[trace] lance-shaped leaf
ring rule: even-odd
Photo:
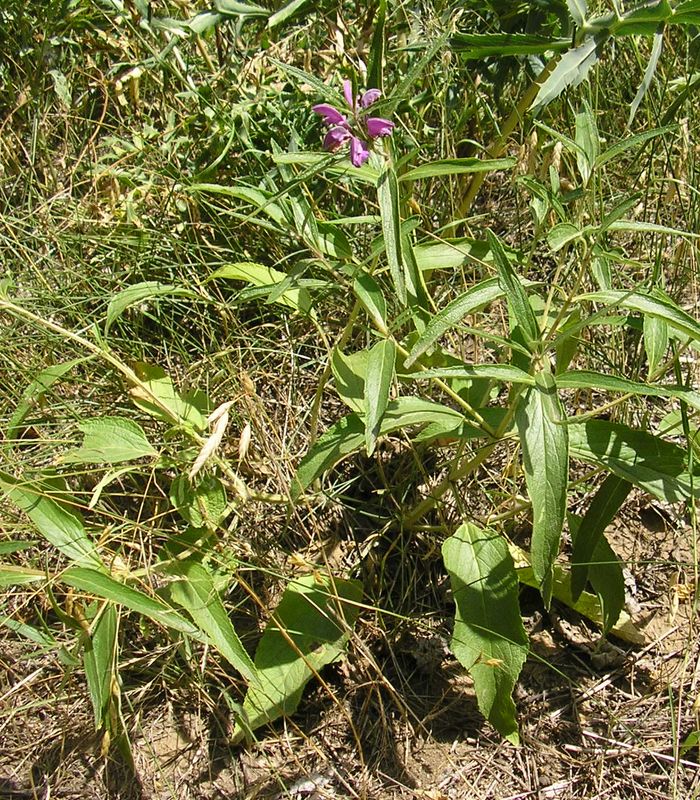
[[[588,567],[587,578],[597,595],[600,603],[603,631],[606,635],[618,623],[625,604],[625,585],[624,576],[621,564],[602,532],[595,542]],[[574,515],[569,515],[569,525],[575,549],[581,533],[581,518]],[[573,594],[573,574],[572,576],[572,600],[578,602],[584,593]]]
[[[236,632],[214,585],[212,577],[202,565],[193,560],[185,560],[181,562],[175,562],[167,568],[168,573],[182,578],[168,584],[167,590],[173,600],[188,612],[198,627],[207,635],[208,639],[239,673],[250,681],[257,680],[256,669]]]
[[[590,69],[598,59],[598,46],[603,41],[607,34],[603,34],[599,36],[586,38],[581,45],[565,53],[540,88],[536,98],[531,107],[535,111],[540,109],[558,97],[565,89],[576,86],[584,80]]]
[[[389,395],[395,372],[396,348],[393,340],[381,340],[372,347],[368,354],[364,401],[365,421],[365,443],[368,455],[372,455],[380,430],[381,422],[389,401]]]
[[[386,333],[387,329],[387,313],[386,302],[380,286],[372,276],[367,273],[361,273],[354,281],[353,288],[356,295],[377,328],[381,333]]]
[[[407,301],[407,294],[403,268],[401,225],[398,186],[396,175],[391,166],[386,166],[379,178],[377,186],[377,193],[381,216],[385,250],[390,271],[397,297],[400,303],[405,306]]]
[[[512,692],[528,653],[528,639],[523,627],[518,600],[518,579],[506,541],[496,532],[465,522],[442,546],[443,559],[449,574],[456,607],[455,624],[450,648],[472,676],[480,710],[501,734],[516,745],[520,741]]]
[[[535,316],[525,291],[509,260],[499,239],[489,230],[487,235],[494,262],[498,270],[499,284],[505,295],[514,316],[511,328],[520,327],[528,345],[537,341],[540,337],[539,330]]]
[[[551,373],[542,373],[538,376],[538,385],[529,389],[520,397],[516,411],[515,420],[521,444],[523,466],[529,496],[532,504],[533,524],[531,548],[533,569],[540,586],[544,603],[548,607],[551,599],[554,565],[558,552],[566,510],[568,475],[568,429],[564,423],[565,417]]]
[[[321,436],[300,462],[290,490],[292,499],[296,499],[313,481],[348,455],[361,449],[365,442],[364,423],[361,417],[354,413],[338,421]],[[435,425],[446,431],[459,429],[465,422],[465,417],[458,412],[435,402],[416,397],[406,396],[389,402],[382,419],[379,434],[383,435],[415,425]]]
[[[589,420],[581,424],[573,424],[571,419],[568,426],[571,456],[603,467],[666,502],[673,503],[689,499],[693,495],[700,496],[700,480],[688,474],[686,462],[687,452],[679,446],[647,432],[630,428],[624,425],[601,420]]]
[[[534,55],[543,54],[549,51],[561,52],[567,50],[571,43],[570,38],[556,38],[524,33],[499,33],[481,34],[457,33],[450,38],[450,48],[468,60],[476,59],[480,60],[492,56],[500,57],[511,55]]]
[[[669,327],[695,340],[700,340],[700,323],[693,317],[668,299],[654,296],[638,291],[629,291],[609,290],[584,294],[576,298],[574,302],[585,300],[604,304],[610,307],[620,306],[629,310],[649,315],[664,320]]]
[[[297,707],[306,684],[321,668],[342,656],[359,611],[362,598],[362,587],[359,582],[315,575],[300,578],[289,583],[274,614],[268,623],[255,653],[255,666],[259,679],[250,686],[244,700],[241,716],[234,730],[232,738],[235,743],[257,728],[284,715],[290,715]]]
[[[399,177],[399,181],[414,180],[451,175],[476,173],[510,169],[517,163],[514,157],[495,159],[463,158],[450,159],[426,163],[410,170]]]
[[[164,284],[157,281],[147,281],[132,285],[114,295],[108,305],[104,329],[105,335],[109,332],[111,326],[129,307],[163,296],[179,296],[191,299],[198,299],[196,293],[183,287],[169,284]]]
[[[595,558],[596,549],[603,536],[605,529],[613,520],[632,488],[632,483],[612,473],[603,482],[594,496],[586,512],[577,526],[571,560],[571,590],[574,601],[578,599],[584,589],[589,576],[589,569]]]
[[[118,685],[115,667],[116,661],[118,622],[117,608],[108,602],[101,611],[100,616],[92,627],[91,634],[86,633],[82,634],[83,646],[83,661],[88,688],[94,712],[94,722],[96,730],[105,727],[110,730],[109,708],[113,700],[113,688]]]
[[[72,563],[97,569],[105,568],[94,544],[85,531],[82,518],[77,510],[68,507],[59,501],[62,493],[54,486],[46,482],[31,484],[16,479],[4,473],[0,473],[0,487],[11,501],[24,511],[42,536],[68,558]]]

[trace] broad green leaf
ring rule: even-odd
[[[57,495],[55,488],[47,483],[27,483],[4,473],[0,473],[0,488],[5,492],[8,499],[25,512],[39,533],[69,559],[73,563],[98,569],[105,569],[94,544],[86,534],[81,516],[77,510],[70,509],[63,504],[52,498],[52,494]]]
[[[60,574],[60,581],[79,590],[124,606],[166,627],[183,633],[199,641],[208,641],[197,627],[173,608],[106,574],[92,569],[80,567],[71,567]]]
[[[342,229],[333,223],[320,221],[316,223],[317,231],[316,239],[318,247],[323,254],[333,259],[351,261],[353,257],[352,249],[349,241]],[[308,215],[312,215],[311,209]]]
[[[596,594],[600,604],[603,633],[607,634],[619,620],[625,604],[625,583],[622,565],[609,544],[603,533],[601,533],[591,554],[587,578]],[[575,515],[569,515],[569,526],[575,546],[580,534],[579,526],[581,518]],[[572,596],[579,600],[582,592],[577,595],[572,590]]]
[[[563,424],[565,417],[551,374],[538,375],[538,385],[527,390],[519,399],[515,415],[515,420],[521,444],[523,468],[533,513],[531,552],[534,573],[539,583],[545,606],[549,607],[552,591],[554,564],[558,554],[561,535],[566,513],[568,478],[568,455],[569,447],[567,426]]]
[[[487,236],[496,267],[497,267],[499,284],[504,293],[513,312],[515,318],[512,322],[512,329],[517,323],[526,338],[526,344],[530,345],[540,339],[540,333],[535,316],[524,289],[510,262],[500,241],[491,231],[487,229]]]
[[[143,386],[136,385],[128,392],[136,406],[147,413],[170,424],[175,423],[200,431],[204,429],[206,425],[205,419],[195,398],[191,399],[178,393],[171,379],[162,368],[141,362],[137,362],[133,367]]]
[[[356,414],[351,414],[338,421],[321,436],[302,459],[292,481],[291,492],[292,500],[296,499],[321,475],[348,455],[361,449],[365,443],[364,424],[362,417]],[[447,430],[458,429],[465,420],[463,416],[452,409],[422,398],[407,396],[389,402],[381,423],[379,435],[385,435],[398,430],[416,425],[439,424]]]
[[[542,108],[558,97],[565,89],[576,86],[584,80],[590,69],[598,59],[597,51],[599,44],[599,38],[591,36],[585,39],[581,45],[570,50],[563,55],[554,69],[541,86],[537,95],[530,108],[536,111]]]
[[[596,550],[607,526],[612,522],[632,488],[631,483],[615,474],[610,474],[601,485],[591,501],[587,510],[577,526],[571,559],[571,593],[576,601],[584,589],[589,577],[589,569],[595,558]]]
[[[291,0],[268,18],[267,25],[268,29],[272,29],[292,18],[301,12],[301,11],[309,2],[309,0]]]
[[[23,585],[46,579],[46,573],[42,571],[3,563],[0,563],[0,588],[4,588],[17,585]]]
[[[461,237],[454,239],[445,239],[438,241],[430,241],[414,245],[414,252],[419,268],[423,271],[441,270],[452,271],[459,268],[469,261],[479,264],[493,261],[492,255],[487,242],[467,237]],[[513,261],[517,261],[518,253],[508,248],[506,252],[509,259]]]
[[[110,728],[109,719],[109,708],[113,699],[113,684],[119,686],[115,670],[115,661],[117,649],[118,617],[117,609],[110,603],[106,603],[92,627],[91,634],[82,634],[83,660],[87,684],[93,708],[95,729]]]
[[[443,560],[449,573],[456,610],[451,649],[460,662],[471,674],[480,710],[501,734],[514,744],[520,743],[512,692],[528,653],[528,639],[523,626],[519,607],[517,574],[505,540],[497,533],[470,523],[463,523],[454,534],[445,541],[442,547]]]
[[[594,622],[602,628],[605,624],[599,598],[595,595],[584,591],[576,602],[572,598],[570,583],[570,574],[559,565],[555,565],[554,573],[553,592],[554,598]],[[624,609],[610,631],[623,640],[635,644],[646,644],[646,638],[635,626]],[[524,584],[533,588],[538,588],[539,583],[535,577],[527,554],[519,548],[511,544],[509,549],[514,560],[519,581]]]
[[[197,625],[206,635],[209,641],[218,651],[243,677],[252,682],[257,681],[257,670],[237,634],[214,585],[212,577],[202,565],[192,560],[172,561],[167,570],[168,574],[182,578],[168,584],[167,590],[172,600],[187,611]]]
[[[369,273],[361,273],[355,280],[353,286],[355,293],[378,330],[383,333],[387,332],[387,324],[386,317],[387,311],[386,302],[381,289],[379,285]]]
[[[673,124],[662,127],[648,130],[630,137],[627,137],[609,148],[597,157],[595,164],[596,168],[601,166],[611,161],[616,160],[624,153],[654,138],[678,131],[678,124]]]
[[[287,279],[287,274],[261,264],[250,262],[238,262],[225,265],[210,275],[209,280],[224,279],[243,281],[257,287],[268,287],[272,290],[276,286]],[[308,291],[302,288],[298,289],[290,288],[282,293],[274,302],[307,314],[311,308],[311,299]]]
[[[644,431],[632,429],[627,426],[602,420],[589,420],[582,424],[573,424],[571,419],[568,424],[570,452],[571,456],[604,468],[650,493],[659,499],[672,503],[683,501],[700,494],[700,478],[691,479],[686,467],[686,452],[679,446]]]
[[[172,482],[169,494],[170,501],[184,520],[196,528],[215,528],[225,519],[228,503],[225,487],[217,477],[210,475],[203,477],[193,486],[186,475],[179,475]]]
[[[511,55],[543,54],[549,51],[560,52],[567,50],[571,44],[571,38],[556,38],[524,33],[500,33],[480,34],[458,33],[451,37],[450,42],[451,49],[463,55],[464,59],[479,60],[492,56],[501,57]]]
[[[668,326],[693,339],[700,340],[700,324],[696,319],[667,299],[663,299],[638,291],[623,291],[607,290],[580,295],[572,301],[576,303],[584,300],[592,302],[602,303],[609,307],[619,306],[643,314],[647,314],[664,320]]]
[[[377,193],[381,216],[385,251],[397,298],[402,305],[406,306],[407,298],[403,264],[401,226],[398,186],[396,175],[392,167],[387,164],[380,175],[377,187]]]
[[[580,149],[576,154],[577,164],[584,187],[588,184],[595,164],[599,154],[599,135],[595,117],[589,104],[584,102],[581,111],[576,115],[575,126],[575,140]]]
[[[157,297],[166,296],[180,296],[192,299],[197,299],[197,295],[190,290],[170,284],[164,284],[157,281],[148,281],[135,284],[119,292],[110,300],[107,310],[104,331],[106,335],[114,321],[130,307],[136,304],[142,303]]]
[[[7,424],[6,433],[6,440],[11,440],[16,438],[26,417],[34,406],[38,403],[48,389],[75,366],[85,361],[85,358],[79,358],[50,366],[40,372],[28,385],[22,394],[22,398]]]
[[[337,347],[332,350],[331,365],[337,391],[343,401],[354,411],[361,414],[365,412],[365,381],[367,373],[368,350],[363,350],[347,356]]]
[[[60,461],[64,463],[93,464],[113,464],[145,457],[157,456],[157,451],[150,445],[143,430],[139,424],[129,419],[109,416],[79,422],[78,427],[84,435],[84,441],[80,448],[68,452],[60,457]]]
[[[448,305],[432,318],[426,329],[421,335],[405,361],[405,365],[408,369],[426,352],[450,329],[461,322],[466,315],[502,297],[503,293],[497,277],[481,282],[453,300]]]
[[[381,422],[389,401],[390,392],[395,373],[396,347],[393,341],[388,339],[377,342],[368,353],[364,395],[365,445],[369,456],[373,453],[381,427]]]
[[[556,383],[559,388],[574,389],[589,389],[593,388],[608,391],[660,397],[671,397],[683,400],[693,407],[700,410],[700,393],[680,387],[651,384],[646,384],[611,375],[606,375],[591,371],[582,370],[564,372],[556,377]]]
[[[657,367],[662,363],[668,349],[669,341],[668,326],[664,320],[656,317],[645,315],[643,321],[643,337],[645,350],[647,357],[649,374],[652,375],[656,372]]]
[[[288,716],[296,710],[304,688],[308,682],[322,667],[342,657],[360,608],[362,597],[362,585],[357,581],[323,577],[317,574],[291,581],[265,630],[255,653],[255,665],[258,681],[249,687],[242,708],[242,714],[233,732],[233,742],[238,742],[257,728],[282,716]]]
[[[38,544],[38,540],[12,540],[0,542],[0,555],[5,555],[23,551],[32,547]]]
[[[572,224],[564,222],[556,225],[549,230],[547,234],[547,241],[551,250],[556,253],[565,246],[577,240],[583,235],[583,231]]]
[[[399,177],[398,181],[409,181],[450,175],[507,170],[515,166],[517,159],[508,157],[497,159],[459,158],[430,162],[409,170]]]
[[[637,110],[648,90],[652,81],[661,55],[663,44],[665,25],[661,22],[654,34],[654,40],[648,63],[641,83],[635,96],[631,104],[626,128],[630,128],[634,119]]]

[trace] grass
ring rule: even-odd
[[[6,377],[0,412],[4,432],[24,401],[27,414],[1,444],[1,477],[81,518],[114,580],[180,612],[200,635],[180,635],[132,606],[69,582],[74,560],[11,497],[0,500],[1,698],[0,791],[34,796],[137,797],[296,796],[375,797],[521,797],[546,788],[556,797],[692,797],[698,794],[696,636],[697,541],[694,499],[666,503],[635,487],[607,532],[613,551],[626,563],[628,608],[647,641],[642,647],[610,639],[559,599],[547,611],[538,590],[514,588],[531,651],[514,691],[523,746],[513,749],[483,718],[478,673],[452,653],[456,596],[440,548],[465,519],[493,529],[513,546],[530,548],[538,501],[509,426],[489,444],[448,435],[423,443],[405,426],[316,476],[297,502],[289,502],[295,472],[313,445],[348,409],[331,352],[366,353],[383,338],[355,298],[354,279],[364,271],[382,287],[399,367],[429,317],[471,286],[496,274],[492,251],[426,270],[428,295],[424,312],[399,306],[385,255],[389,233],[373,185],[279,156],[320,151],[322,133],[311,107],[375,57],[376,10],[321,4],[268,29],[265,18],[235,16],[197,34],[178,27],[202,9],[189,2],[154,8],[150,25],[139,2],[11,2],[0,11],[0,254],[0,373]],[[523,275],[543,286],[542,301],[563,326],[582,292],[598,289],[605,269],[614,288],[663,292],[696,317],[697,249],[695,239],[629,229],[607,237],[607,252],[549,246],[559,202],[570,225],[594,225],[628,199],[622,217],[693,233],[698,230],[694,94],[682,95],[695,70],[695,43],[688,31],[669,26],[658,72],[628,132],[626,115],[650,53],[649,37],[620,37],[579,87],[566,92],[537,116],[509,117],[531,83],[521,59],[463,60],[446,41],[450,31],[525,30],[557,31],[556,14],[435,2],[428,5],[386,4],[384,85],[396,131],[383,145],[399,171],[443,159],[509,155],[516,167],[478,177],[456,173],[399,184],[401,214],[420,246],[443,244],[449,259],[456,234],[485,244],[487,227],[499,235]],[[649,383],[696,385],[695,351],[683,339],[665,340],[663,325],[619,310],[577,335],[576,367]],[[251,657],[277,629],[276,647],[303,674],[301,702],[246,736],[238,733],[247,682],[225,654],[233,641],[228,624]],[[659,397],[610,395],[595,387],[560,392],[567,414],[593,413],[652,433],[671,408],[684,412],[672,440],[693,455],[693,408]],[[469,364],[490,364],[510,362],[513,327],[507,304],[497,300],[439,338],[443,351]],[[116,416],[137,423],[158,455],[110,464],[66,461],[83,441],[85,421]],[[623,152],[583,184],[577,152],[557,144],[557,134],[573,138],[584,101],[591,106],[602,150],[630,136],[678,121],[678,129]],[[516,408],[512,388],[477,383],[409,383],[392,370],[391,391],[459,407]],[[212,490],[175,497],[174,483],[189,471],[216,423],[198,429],[172,417],[173,404],[205,416],[229,401],[228,422],[203,472]],[[601,467],[572,460],[567,511],[583,515],[601,482]],[[273,292],[211,275],[240,262],[263,264],[290,277]],[[105,326],[113,299],[129,286],[154,281],[178,291],[139,299]],[[309,607],[288,592],[309,575],[330,581]],[[49,386],[27,390],[46,369],[76,361]],[[321,240],[328,232],[351,245],[352,257],[336,257]],[[314,314],[294,313],[289,301],[308,291]],[[573,550],[568,526],[561,544],[562,565]],[[361,586],[361,601],[350,598],[341,578]],[[180,396],[154,383],[156,366]],[[649,340],[661,341],[655,376]],[[647,527],[648,508],[662,520],[660,530]],[[327,623],[335,626],[326,640],[312,636]],[[286,596],[293,624],[279,617]],[[551,206],[537,217],[537,198]]]

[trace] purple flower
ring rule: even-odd
[[[333,106],[326,104],[313,105],[313,111],[321,116],[323,123],[330,128],[324,137],[323,148],[330,152],[336,152],[346,141],[350,143],[350,160],[355,167],[361,167],[369,157],[370,152],[368,144],[361,137],[365,137],[372,141],[377,138],[391,135],[395,126],[393,122],[383,118],[365,116],[363,112],[377,101],[381,96],[380,90],[373,88],[366,91],[357,97],[354,97],[351,80],[343,80],[343,95],[352,115],[351,120]]]

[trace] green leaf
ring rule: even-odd
[[[641,83],[630,107],[630,111],[627,122],[627,128],[630,128],[637,110],[648,90],[652,82],[662,51],[665,26],[664,23],[660,23],[659,27],[654,34],[654,40],[648,63]]]
[[[622,565],[602,533],[598,538],[594,547],[588,567],[588,580],[596,593],[600,604],[603,633],[607,634],[618,623],[625,604],[625,583]],[[579,535],[578,517],[569,515],[569,525],[575,547]],[[577,596],[572,592],[572,596],[580,600],[582,593]]]
[[[560,52],[567,50],[572,42],[569,38],[556,38],[524,33],[502,33],[480,34],[457,33],[451,37],[450,42],[451,49],[463,55],[464,59],[479,60],[492,56],[501,57],[511,55],[543,54],[549,51]]]
[[[520,743],[512,692],[528,653],[528,639],[522,624],[518,599],[518,579],[506,542],[498,533],[465,522],[442,546],[443,559],[450,578],[456,609],[454,630],[450,649],[472,676],[480,710],[501,734],[514,744]]]
[[[590,69],[598,59],[598,48],[601,41],[600,37],[587,37],[582,44],[570,50],[563,55],[554,69],[541,86],[537,95],[531,106],[531,110],[537,111],[556,99],[565,89],[579,85],[586,77]]]
[[[466,315],[502,297],[504,293],[496,277],[482,282],[473,287],[452,301],[429,321],[430,322],[413,347],[404,365],[408,368],[411,366],[426,352],[450,329],[461,322]]]
[[[385,40],[385,29],[387,5],[387,0],[380,0],[378,9],[376,12],[374,23],[374,28],[370,50],[370,56],[367,77],[367,88],[376,88],[383,92],[384,88],[383,74],[384,70]]]
[[[215,528],[225,519],[228,503],[225,487],[217,477],[211,475],[201,478],[194,487],[186,475],[179,475],[172,482],[169,494],[170,501],[184,520],[196,528]]]
[[[588,12],[586,0],[567,0],[567,7],[572,18],[576,24],[581,27],[584,23]]]
[[[387,311],[386,302],[381,289],[379,285],[369,273],[361,273],[355,280],[353,286],[356,295],[372,320],[377,329],[383,333],[387,333],[387,324],[386,317]]]
[[[286,274],[272,268],[253,262],[236,262],[220,268],[210,275],[209,280],[224,279],[244,281],[256,287],[268,287],[272,290],[276,286],[287,279]],[[306,289],[294,289],[290,288],[277,297],[274,302],[302,313],[308,313],[311,308],[311,297]]]
[[[577,527],[571,559],[571,590],[573,598],[577,600],[585,588],[591,564],[596,559],[594,554],[607,526],[612,522],[632,488],[632,483],[612,473],[603,482],[591,501],[585,515],[581,519]]]
[[[127,309],[135,304],[142,303],[157,297],[166,296],[181,296],[197,300],[197,295],[193,292],[184,288],[169,284],[164,284],[157,281],[148,281],[132,285],[118,293],[110,300],[107,311],[104,329],[105,336],[114,322]]]
[[[5,435],[7,441],[17,438],[23,423],[32,408],[37,405],[47,390],[75,366],[87,359],[78,358],[65,362],[52,365],[41,371],[28,385],[22,394],[22,398],[8,422]]]
[[[451,271],[459,268],[470,260],[476,263],[492,261],[491,253],[486,242],[467,237],[420,243],[414,246],[414,252],[419,268],[423,271],[442,270]],[[508,257],[514,260],[515,254],[508,250]]]
[[[60,574],[60,581],[79,590],[124,606],[166,627],[183,633],[199,641],[207,641],[198,628],[173,608],[106,574],[92,569],[80,567],[71,567]]]
[[[38,581],[45,580],[46,576],[45,572],[33,569],[2,563],[0,563],[0,588],[6,588],[12,586],[23,585]]]
[[[540,334],[535,316],[524,289],[511,264],[500,241],[491,231],[487,229],[487,236],[498,272],[499,285],[507,298],[515,318],[512,322],[512,328],[517,324],[524,334],[528,345],[532,344],[539,340]]]
[[[608,225],[606,230],[617,231],[627,231],[645,233],[651,233],[666,234],[674,236],[678,236],[690,239],[700,238],[700,234],[695,233],[658,224],[637,220],[632,220],[618,219]]]
[[[431,162],[409,170],[399,177],[398,181],[406,181],[460,174],[468,174],[510,169],[516,165],[516,159],[508,157],[497,159],[457,158]]]
[[[272,29],[297,15],[309,2],[309,0],[291,0],[268,18],[267,25],[268,29]]]
[[[400,303],[405,306],[407,301],[407,295],[403,267],[401,231],[401,220],[400,216],[398,186],[396,175],[392,167],[387,164],[380,175],[377,187],[377,192],[381,216],[385,250],[389,267],[397,297]]]
[[[83,660],[88,688],[94,712],[94,724],[97,731],[104,727],[109,729],[109,708],[113,699],[113,681],[115,686],[119,686],[115,668],[117,648],[118,614],[114,605],[107,603],[102,609],[90,634],[83,634]]]
[[[494,364],[472,365],[460,364],[422,370],[411,374],[410,378],[417,380],[432,378],[448,379],[461,378],[471,379],[476,378],[486,378],[494,380],[532,386],[535,385],[535,378],[517,367],[507,364]]]
[[[80,448],[68,452],[60,457],[60,461],[64,463],[93,464],[113,464],[145,457],[157,456],[157,451],[150,445],[143,430],[139,424],[129,419],[109,416],[83,421],[77,425],[84,435],[84,441]]]
[[[582,424],[568,424],[570,456],[604,468],[664,501],[672,503],[683,501],[700,494],[700,480],[691,478],[686,469],[686,452],[678,446],[644,431],[636,430],[624,425],[601,420],[589,420]]]
[[[607,290],[580,295],[572,302],[576,303],[584,300],[592,302],[602,303],[609,307],[619,306],[643,314],[647,314],[664,320],[669,327],[695,340],[700,340],[700,325],[697,320],[669,300],[656,297],[637,291],[625,291]]]
[[[678,130],[677,124],[673,124],[662,127],[648,130],[630,137],[627,137],[606,150],[596,159],[595,166],[597,168],[611,161],[616,160],[624,153],[642,144],[651,139],[674,132]]]
[[[262,16],[267,17],[270,13],[267,9],[250,3],[243,2],[240,0],[214,0],[214,8],[219,12],[227,16],[231,15],[240,16]]]
[[[603,628],[604,620],[599,598],[595,595],[584,591],[576,602],[572,598],[569,573],[560,566],[555,564],[553,588],[553,597],[558,601],[568,606]],[[610,631],[618,637],[634,644],[645,644],[646,640],[644,635],[635,627],[630,618],[623,609]],[[519,548],[511,544],[509,548],[515,562],[519,582],[537,589],[539,583],[535,577],[527,555]]]
[[[565,246],[579,239],[584,234],[581,230],[572,224],[564,222],[556,225],[547,232],[547,241],[551,250],[556,253]]]
[[[672,397],[685,401],[692,407],[700,410],[700,393],[680,387],[651,384],[646,384],[611,375],[606,375],[591,371],[581,370],[579,371],[567,371],[557,376],[556,381],[558,387],[564,389],[588,389],[593,388],[608,391],[660,397]]]
[[[652,375],[656,372],[657,368],[662,362],[668,349],[669,340],[668,327],[664,320],[656,317],[645,315],[643,321],[643,337],[645,350],[647,357],[649,374]]]
[[[395,373],[396,347],[393,341],[388,339],[377,342],[368,353],[364,398],[365,426],[365,443],[368,455],[373,453],[381,427],[381,422],[389,401],[390,392]]]
[[[338,421],[321,436],[302,459],[292,481],[291,492],[292,501],[296,499],[321,475],[348,455],[361,449],[365,442],[365,427],[362,418],[354,413]],[[389,402],[381,423],[379,435],[384,435],[408,427],[433,423],[441,425],[447,430],[458,429],[466,419],[454,410],[431,401],[409,396],[399,398]]]
[[[171,424],[176,424],[200,431],[205,428],[206,423],[198,403],[194,402],[197,398],[188,399],[177,392],[171,379],[162,368],[141,362],[137,362],[133,367],[143,386],[136,385],[130,390],[129,394],[137,407],[156,418]]]
[[[200,629],[204,631],[209,641],[218,651],[243,677],[252,682],[256,682],[258,677],[256,668],[236,632],[216,590],[211,576],[202,565],[192,560],[172,561],[167,568],[167,573],[182,578],[168,584],[167,590],[173,601],[186,610]]]
[[[242,714],[234,730],[232,738],[235,744],[263,724],[293,713],[297,708],[304,688],[310,679],[326,665],[339,659],[343,654],[362,601],[362,587],[358,581],[322,577],[317,574],[297,579],[289,583],[275,612],[266,627],[255,654],[255,667],[259,680],[250,686],[243,703]]]
[[[331,366],[335,382],[336,389],[342,400],[354,411],[361,414],[365,412],[365,382],[367,370],[368,351],[364,350],[346,356],[337,346],[332,352],[331,359]]]
[[[588,184],[595,164],[599,154],[599,135],[595,117],[588,102],[583,102],[582,111],[576,115],[575,128],[575,140],[580,149],[576,152],[577,164],[584,187]]]
[[[30,484],[15,478],[0,471],[0,487],[6,494],[8,499],[24,511],[42,536],[75,564],[100,569],[105,568],[95,546],[85,532],[82,519],[77,510],[70,509],[50,497],[57,494],[55,487],[45,482]]]
[[[566,513],[568,478],[568,428],[564,423],[565,415],[555,389],[551,374],[541,374],[538,378],[550,379],[550,386],[540,385],[528,389],[519,399],[515,415],[515,420],[522,448],[522,459],[526,482],[533,512],[533,524],[531,550],[534,573],[539,583],[545,606],[549,606],[552,590],[554,564],[558,554],[561,535]]]

